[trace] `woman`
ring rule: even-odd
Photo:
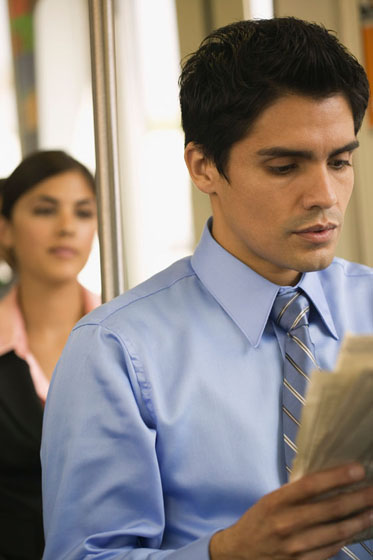
[[[42,151],[26,157],[4,183],[2,191],[1,244],[16,275],[16,283],[0,303],[0,558],[36,560],[42,557],[43,541],[41,506],[41,471],[39,453],[43,408],[53,370],[73,326],[85,314],[99,303],[98,298],[83,288],[78,282],[77,275],[87,261],[96,229],[96,204],[94,178],[84,166],[62,151]]]

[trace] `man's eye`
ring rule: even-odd
[[[343,169],[347,167],[351,167],[351,165],[350,161],[342,159],[335,159],[337,160],[333,160],[330,162],[330,166],[337,170]]]
[[[271,173],[278,175],[284,175],[288,174],[297,168],[296,164],[287,164],[289,165],[277,166],[269,166],[269,169]]]

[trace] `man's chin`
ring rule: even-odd
[[[328,267],[332,262],[334,258],[334,252],[329,254],[320,255],[316,257],[316,255],[309,259],[304,259],[304,260],[297,269],[300,272],[310,272],[319,271],[324,269]]]

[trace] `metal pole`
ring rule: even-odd
[[[109,300],[118,295],[126,289],[124,256],[121,217],[117,123],[115,48],[114,17],[113,0],[88,0],[90,24],[91,60],[95,134],[97,191],[98,215],[101,262],[102,298],[104,302]]]

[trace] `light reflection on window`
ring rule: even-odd
[[[0,149],[1,153],[0,164],[0,177],[4,177],[10,174],[11,172],[19,162],[21,157],[21,150],[18,132],[17,115],[12,62],[7,0],[0,0]]]
[[[118,77],[120,108],[119,131],[121,150],[121,169],[127,258],[129,265],[129,284],[133,285],[155,273],[177,259],[191,253],[193,241],[192,228],[191,188],[183,157],[183,134],[181,130],[178,97],[179,54],[175,8],[173,0],[127,0],[117,3],[117,32]]]

